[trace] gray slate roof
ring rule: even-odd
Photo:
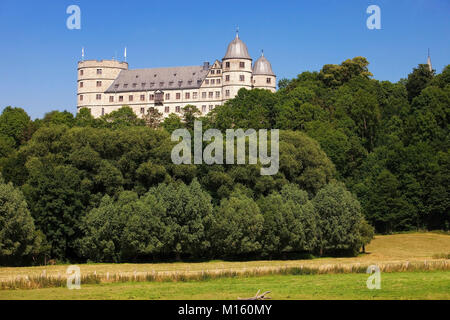
[[[118,77],[106,91],[106,93],[114,93],[140,91],[167,90],[194,89],[199,88],[209,72],[209,68],[204,68],[204,66],[185,66],[181,67],[156,68],[148,69],[125,70],[121,71]]]
[[[239,38],[238,34],[236,34],[236,36],[234,40],[229,44],[227,51],[223,59],[239,59],[237,58],[246,59],[251,59],[250,55],[249,55],[247,47],[243,41]]]
[[[253,75],[268,75],[273,76],[275,75],[272,69],[271,63],[265,58],[263,54],[262,54],[260,58],[256,61],[253,67]]]

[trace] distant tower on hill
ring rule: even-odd
[[[430,54],[430,50],[428,48],[428,58],[427,62],[429,69],[429,70],[431,73],[433,69],[432,66]]]

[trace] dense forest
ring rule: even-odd
[[[0,264],[9,265],[39,264],[51,259],[62,261],[122,262],[127,261],[157,261],[171,259],[213,259],[284,258],[303,255],[354,255],[372,239],[374,231],[382,233],[423,229],[449,230],[450,225],[449,208],[450,162],[449,153],[450,65],[437,75],[425,65],[418,65],[407,78],[395,83],[373,80],[366,58],[358,57],[336,65],[325,65],[320,72],[304,72],[293,80],[282,79],[277,93],[264,90],[240,90],[238,96],[201,118],[204,128],[280,129],[280,170],[275,176],[260,176],[260,165],[174,165],[171,160],[171,132],[178,128],[192,129],[199,112],[192,106],[185,107],[180,115],[171,114],[166,120],[153,108],[141,120],[127,106],[95,120],[85,108],[75,116],[68,112],[53,111],[33,121],[22,108],[6,107],[0,117]]]

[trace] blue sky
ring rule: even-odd
[[[433,66],[439,73],[450,60],[450,0],[328,0],[262,1],[244,0],[210,1],[92,0],[52,0],[44,1],[0,0],[0,7],[0,110],[9,105],[24,108],[32,118],[40,117],[52,110],[66,110],[76,113],[76,98],[77,62],[81,57],[81,48],[86,47],[86,59],[109,59],[115,56],[120,59],[127,45],[130,68],[142,68],[189,65],[196,65],[222,58],[229,42],[234,38],[236,26],[239,26],[241,39],[246,43],[253,58],[257,58],[262,48],[279,78],[292,78],[304,71],[320,70],[324,64],[339,63],[348,58],[365,55],[370,62],[370,68],[376,79],[395,81],[405,77],[417,64],[426,62],[427,48],[431,49]],[[67,7],[73,3],[81,7],[81,30],[67,30]],[[381,30],[370,30],[366,27],[367,7],[373,4],[381,8]]]

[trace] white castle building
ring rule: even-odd
[[[150,107],[154,107],[166,117],[171,113],[181,114],[183,107],[187,105],[195,105],[204,115],[218,106],[235,97],[241,88],[251,89],[258,88],[276,91],[276,77],[272,70],[271,63],[262,55],[254,64],[246,46],[237,33],[235,38],[229,45],[225,55],[221,61],[217,60],[212,64],[206,62],[200,66],[190,66],[129,70],[128,63],[114,60],[87,60],[78,62],[78,86],[77,103],[78,111],[82,108],[89,108],[93,117],[99,117],[118,109],[124,105],[130,106],[137,115],[144,115]]]

